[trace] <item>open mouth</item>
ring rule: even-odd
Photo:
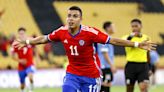
[[[135,31],[134,29],[133,33],[139,33],[139,31]]]
[[[73,22],[69,22],[69,26],[71,26],[75,24]]]

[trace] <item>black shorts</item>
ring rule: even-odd
[[[156,71],[156,66],[151,64],[149,64],[150,68],[148,68],[152,71],[153,75]]]
[[[149,67],[148,63],[142,63],[128,62],[125,67],[125,74],[126,82],[127,86],[129,84],[135,84],[136,81],[138,81],[138,83],[143,82],[149,82],[149,76],[148,71],[149,73]]]
[[[110,68],[104,68],[106,69],[102,69],[103,75],[103,82],[108,83],[112,81],[113,81],[113,74]]]

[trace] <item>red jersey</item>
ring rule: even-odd
[[[18,50],[17,48],[13,48],[12,52],[15,53],[17,53],[19,59],[25,59],[27,61],[26,65],[24,65],[20,63],[18,65],[18,70],[20,71],[25,69],[30,66],[34,65],[33,58],[33,49],[31,45],[28,45]]]
[[[49,40],[52,41],[61,41],[63,44],[67,55],[69,60],[69,65],[68,63],[67,70],[65,70],[69,73],[75,74],[80,76],[84,76],[94,78],[100,77],[100,70],[99,66],[100,62],[99,59],[95,50],[94,43],[104,43],[104,44],[108,42],[109,40],[109,36],[106,34],[94,28],[82,25],[80,28],[79,32],[75,35],[74,36],[72,35],[68,32],[68,28],[67,26],[63,26],[49,34],[48,37]]]

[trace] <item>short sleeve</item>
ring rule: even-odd
[[[60,28],[58,29],[53,31],[52,33],[48,34],[48,40],[51,41],[60,41],[60,33],[61,29]]]
[[[110,42],[110,38],[107,34],[100,31],[97,29],[93,28],[91,29],[93,33],[94,33],[92,38],[94,38],[92,40],[96,43],[100,43],[105,44]]]

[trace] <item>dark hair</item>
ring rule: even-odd
[[[22,31],[26,32],[26,29],[24,27],[20,27],[18,30],[18,32]]]
[[[131,23],[135,22],[139,22],[137,23],[142,24],[141,20],[137,19],[133,19],[132,21],[131,19]]]
[[[81,16],[82,16],[82,11],[80,7],[76,6],[72,6],[68,9],[71,10],[75,10],[79,11]]]
[[[106,28],[111,26],[112,22],[108,21],[103,24],[103,29],[106,30]]]

